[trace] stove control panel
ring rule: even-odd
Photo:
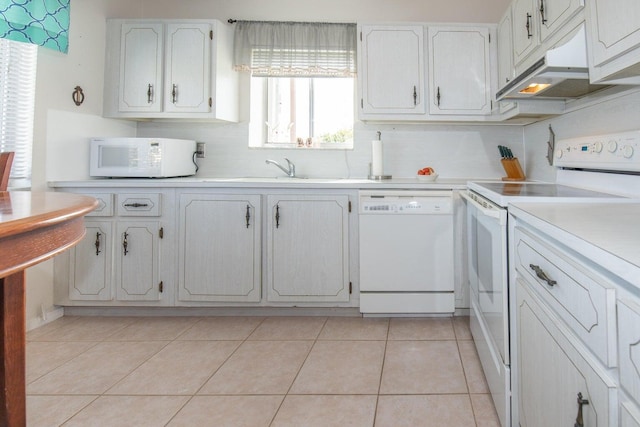
[[[619,133],[560,140],[555,142],[554,166],[559,167],[636,172],[640,172],[640,130]]]

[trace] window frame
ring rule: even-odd
[[[352,108],[353,120],[351,129],[354,134],[350,142],[344,143],[325,143],[316,141],[309,147],[306,143],[302,146],[295,142],[272,142],[268,141],[268,128],[267,124],[268,120],[269,101],[268,94],[268,79],[278,77],[254,76],[250,76],[250,113],[249,136],[249,147],[254,148],[277,149],[301,149],[340,150],[353,150],[355,143],[356,99],[357,82],[356,77],[344,77],[352,79]],[[313,108],[309,106],[309,128],[313,130]],[[328,78],[332,79],[337,77],[308,77],[313,79],[322,78]],[[314,102],[310,94],[310,105]],[[312,93],[314,89],[310,89]]]

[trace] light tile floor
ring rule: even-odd
[[[499,425],[469,330],[467,317],[442,318],[271,317],[64,317],[27,334],[27,417],[29,426],[152,426],[309,427],[354,426],[399,427],[464,426],[493,427]]]

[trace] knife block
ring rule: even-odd
[[[503,181],[525,181],[525,175],[517,158],[507,158],[501,159],[502,165],[507,175],[507,176],[502,178]]]

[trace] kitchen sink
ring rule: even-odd
[[[249,183],[253,182],[260,183],[267,183],[271,182],[276,183],[292,183],[296,182],[305,183],[317,183],[340,182],[345,180],[338,178],[311,178],[302,176],[300,177],[276,176],[278,177],[248,177],[226,178],[206,178],[201,181],[206,182],[245,182]]]

